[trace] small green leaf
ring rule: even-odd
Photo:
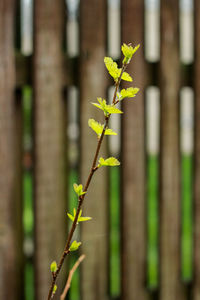
[[[93,105],[100,109],[104,111],[104,113],[106,113],[106,109],[107,103],[106,105],[106,100],[99,97],[97,99],[99,103],[100,104],[96,103],[92,103]]]
[[[104,60],[104,62],[109,73],[114,79],[116,82],[117,80],[120,76],[121,72],[121,68],[118,68],[117,63],[116,63],[112,60],[113,59],[109,57],[105,57]],[[132,79],[130,75],[126,72],[123,72],[121,79],[127,81],[132,81]]]
[[[136,88],[130,87],[131,88],[123,89],[122,89],[120,93],[117,94],[118,97],[120,101],[124,99],[125,98],[130,98],[135,97],[139,90],[140,89]]]
[[[77,222],[78,225],[79,222],[91,220],[93,218],[89,217],[81,217],[82,213],[82,210],[80,210]],[[76,214],[76,210],[74,207],[73,212],[73,217],[71,214],[67,213],[67,214],[70,219],[70,220],[74,221]]]
[[[96,103],[91,103],[95,106],[104,111],[104,115],[107,116],[110,114],[115,113],[123,113],[122,111],[115,107],[115,105],[111,104],[113,105],[109,105],[107,104],[105,99],[102,100],[102,98],[97,98],[97,99],[99,103],[100,104]]]
[[[102,125],[94,120],[95,119],[89,119],[88,122],[89,127],[93,129],[98,136],[100,136],[103,130],[103,125]]]
[[[95,131],[99,138],[101,135],[104,127],[105,126],[97,122],[93,119],[89,119],[88,122],[89,127],[90,127]],[[105,131],[105,135],[117,135],[117,132],[116,134],[113,130],[112,132],[112,129],[107,128]]]
[[[78,220],[80,222],[87,221],[93,219],[90,217],[79,217]]]
[[[69,218],[73,223],[74,220],[74,216],[70,215],[72,214],[67,213],[67,214]]]
[[[78,196],[78,197],[86,193],[87,192],[83,192],[83,188],[82,184],[78,185],[75,183],[73,184],[74,190]]]
[[[124,113],[113,105],[107,105],[107,109],[106,107],[108,113],[110,114],[117,113],[115,114],[120,114]]]
[[[105,131],[105,135],[116,135],[118,134],[111,129],[107,128]]]
[[[75,251],[80,247],[81,243],[82,242],[76,242],[78,241],[74,240],[71,245],[69,249],[71,251]]]
[[[105,159],[101,157],[99,160],[99,167],[104,166],[119,166],[120,164],[120,163],[115,157],[111,157],[104,160]]]
[[[122,52],[124,56],[124,58],[123,63],[124,63],[128,64],[130,61],[133,55],[138,49],[140,46],[140,44],[139,44],[133,48],[131,45],[128,45],[124,43],[121,48]]]
[[[87,221],[93,219],[90,217],[82,217],[82,211],[81,209],[78,217],[78,222]]]
[[[56,261],[53,261],[50,266],[50,269],[52,273],[56,272],[57,270],[57,265]]]
[[[132,82],[133,80],[131,76],[126,72],[123,72],[121,79],[125,81],[127,81]]]
[[[53,294],[55,294],[57,289],[57,285],[55,284],[53,288]]]
[[[119,78],[121,70],[120,72],[120,69],[118,67],[117,63],[112,60],[113,59],[109,57],[105,57],[104,60],[105,65],[109,73],[114,79],[115,81]]]

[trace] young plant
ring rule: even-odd
[[[119,90],[121,80],[132,82],[132,78],[126,71],[127,66],[130,62],[133,55],[138,49],[140,45],[134,47],[130,44],[123,44],[121,48],[122,52],[124,56],[121,69],[118,67],[117,63],[113,61],[111,57],[105,57],[104,60],[105,65],[109,73],[114,79],[115,87],[112,103],[108,104],[106,100],[101,98],[97,98],[98,103],[91,103],[103,112],[105,121],[103,125],[93,119],[89,119],[88,122],[89,127],[97,134],[98,141],[91,168],[86,182],[84,186],[81,183],[80,185],[74,184],[74,190],[77,195],[78,201],[77,209],[74,207],[73,214],[67,213],[69,218],[72,222],[71,228],[69,232],[64,250],[58,264],[54,260],[50,267],[52,275],[52,282],[49,291],[48,296],[48,300],[52,299],[57,289],[56,282],[58,276],[63,264],[66,257],[70,252],[78,250],[82,242],[77,242],[76,240],[72,242],[72,238],[77,225],[81,222],[90,220],[92,217],[82,217],[82,205],[86,195],[92,178],[95,172],[100,168],[104,166],[117,166],[121,163],[114,157],[105,158],[101,157],[98,159],[100,150],[104,136],[107,135],[114,135],[118,134],[108,127],[109,119],[112,114],[122,114],[123,112],[116,107],[118,103],[126,98],[131,98],[135,97],[139,90],[138,88],[134,87],[130,87],[126,89]]]

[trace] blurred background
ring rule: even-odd
[[[57,0],[1,0],[0,11],[0,199],[0,299],[32,300],[46,299],[51,279],[50,264],[54,259],[58,262],[63,250],[70,225],[66,212],[71,212],[78,203],[73,188],[73,182],[85,184],[97,142],[95,135],[87,125],[89,117],[102,122],[102,115],[91,104],[98,97],[104,97],[111,101],[114,88],[103,63],[104,56],[110,56],[119,63],[121,58],[121,44],[130,42],[134,45],[141,44],[140,50],[135,54],[127,70],[133,78],[133,86],[141,88],[137,98],[125,100],[122,104],[123,116],[111,116],[110,127],[119,135],[105,138],[101,153],[102,157],[115,156],[121,161],[121,166],[98,171],[91,185],[84,204],[83,214],[91,216],[93,220],[76,228],[74,239],[82,241],[80,252],[69,256],[58,279],[58,289],[54,299],[59,299],[70,269],[81,254],[86,254],[86,258],[74,275],[67,300],[106,300],[110,299],[137,300],[157,299],[164,300],[200,300],[200,202],[200,165],[198,136],[200,129],[200,101],[199,97],[200,75],[200,4],[198,0]]]

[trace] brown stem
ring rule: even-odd
[[[69,275],[64,289],[63,292],[60,297],[60,300],[64,300],[70,287],[73,275],[76,270],[80,264],[85,258],[85,257],[84,253],[83,255],[81,255],[72,268],[69,273]]]
[[[70,252],[69,249],[71,240],[73,236],[74,231],[75,231],[79,214],[86,194],[84,194],[79,197],[79,200],[78,205],[75,217],[70,230],[64,250],[61,258],[59,262],[57,271],[56,272],[52,274],[52,280],[48,295],[48,300],[52,299],[54,295],[53,293],[53,289],[59,273],[62,266],[64,262],[66,255]],[[105,121],[102,133],[101,134],[100,138],[98,141],[97,146],[94,157],[91,169],[84,187],[84,192],[87,192],[89,186],[92,178],[96,170],[98,169],[96,165],[99,153],[101,146],[105,133],[109,121],[110,115],[106,116],[105,117]],[[115,85],[115,89],[113,97],[112,104],[116,104],[117,93],[121,80],[122,75],[125,70],[127,66],[126,64],[123,64],[120,75]]]

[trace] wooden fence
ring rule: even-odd
[[[121,258],[119,298],[125,300],[145,300],[149,299],[172,300],[200,299],[200,122],[200,0],[194,0],[194,30],[195,34],[194,43],[195,55],[194,62],[188,65],[180,63],[179,38],[179,0],[160,0],[160,60],[155,63],[147,62],[144,53],[144,4],[142,0],[121,0],[121,42],[141,43],[142,47],[135,57],[129,68],[129,73],[133,75],[136,84],[141,90],[136,101],[128,101],[123,104],[121,162],[122,162],[120,186],[121,199],[120,204],[120,248]],[[88,118],[92,116],[99,121],[100,117],[89,102],[99,96],[106,96],[110,83],[102,60],[107,52],[107,0],[80,0],[79,20],[80,27],[80,55],[69,59],[64,50],[66,42],[65,37],[66,13],[64,0],[34,0],[34,11],[33,54],[27,57],[20,52],[20,3],[16,0],[0,0],[0,7],[0,299],[13,300],[24,299],[24,286],[25,260],[23,243],[24,237],[22,213],[24,204],[22,184],[24,155],[23,144],[23,116],[22,109],[23,87],[29,85],[33,90],[33,130],[34,142],[28,157],[33,161],[34,199],[34,253],[35,299],[46,299],[51,275],[48,267],[52,260],[58,260],[64,246],[67,233],[66,217],[67,201],[67,178],[69,166],[67,159],[68,140],[66,134],[68,103],[68,89],[73,85],[79,89],[80,109],[80,172],[83,182],[88,171],[96,143],[87,125]],[[81,268],[81,300],[100,300],[111,299],[110,290],[109,224],[108,173],[105,169],[95,177],[84,206],[85,214],[93,216],[93,221],[81,227],[82,251],[87,257]],[[146,170],[145,89],[151,85],[158,86],[160,90],[160,142],[159,165],[159,270],[158,287],[152,292],[147,285],[147,246],[148,232],[147,227]],[[194,105],[194,142],[192,198],[193,202],[193,272],[189,284],[183,281],[181,275],[181,205],[180,184],[181,180],[180,133],[180,89],[184,86],[189,86],[194,89],[195,98]],[[66,275],[66,268],[61,274],[59,286],[63,286]],[[107,150],[106,142],[101,152],[106,156]]]

